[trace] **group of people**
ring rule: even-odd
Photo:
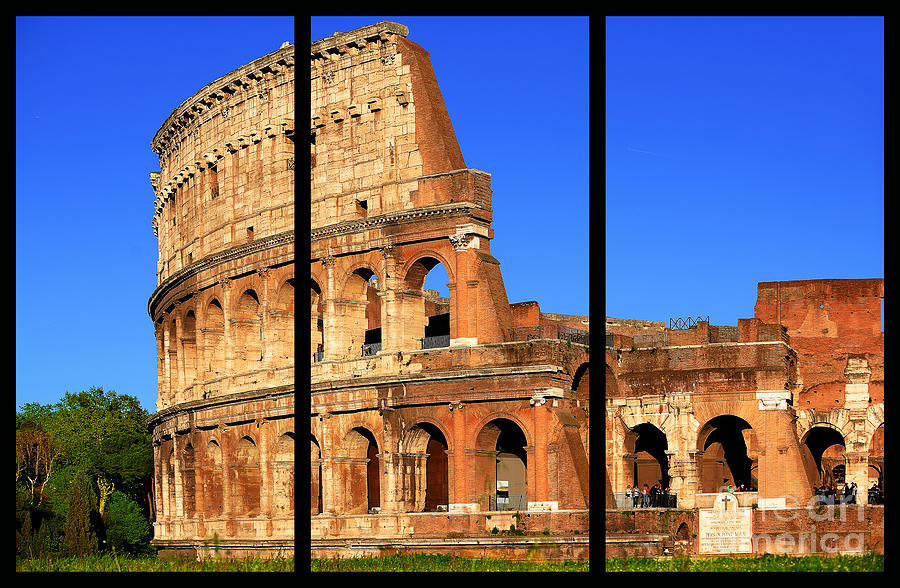
[[[819,497],[822,504],[834,505],[835,504],[857,504],[857,485],[853,482],[845,483],[842,490],[837,487],[832,481],[830,484],[824,484],[821,486],[814,486],[814,494]]]
[[[645,483],[640,489],[636,484],[631,488],[626,488],[626,497],[631,497],[633,507],[656,507],[671,508],[676,506],[677,495],[671,494],[668,486],[663,488],[659,482],[650,487]]]
[[[880,486],[875,482],[868,492],[868,504],[884,504],[884,497]]]
[[[727,492],[731,493],[740,492],[755,492],[758,490],[751,485],[747,485],[741,484],[734,486],[730,484],[727,487]]]

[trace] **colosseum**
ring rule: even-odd
[[[854,553],[884,550],[884,334],[882,320],[884,279],[823,279],[758,283],[753,318],[739,319],[737,325],[713,325],[707,317],[680,317],[667,323],[632,319],[606,318],[606,556],[657,556],[674,554]],[[642,490],[657,486],[661,491],[645,503]],[[626,493],[638,487],[638,498]]]
[[[311,44],[311,306],[310,329],[311,393],[311,550],[314,557],[384,553],[398,550],[521,557],[585,558],[588,551],[589,455],[589,317],[543,313],[536,301],[509,303],[498,261],[491,253],[493,205],[490,173],[466,166],[426,50],[410,40],[405,25],[384,21],[346,33],[338,33]],[[449,297],[424,288],[426,275],[440,264],[447,273]]]
[[[153,542],[161,556],[199,557],[213,547],[226,556],[294,554],[294,511],[294,46],[286,42],[282,47],[211,82],[174,109],[153,138],[151,148],[159,157],[160,171],[149,174],[156,197],[152,226],[158,239],[157,287],[147,303],[157,342],[158,394],[157,411],[148,422],[153,439],[155,514]]]

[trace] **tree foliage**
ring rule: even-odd
[[[59,402],[49,405],[30,403],[21,406],[16,414],[17,490],[17,554],[35,557],[35,545],[44,553],[55,550],[72,554],[94,553],[111,530],[119,545],[130,545],[133,552],[142,541],[149,548],[148,495],[152,485],[153,459],[151,439],[145,423],[149,415],[135,397],[93,387],[88,390],[75,393],[66,392]],[[115,502],[115,515],[110,511]],[[140,529],[148,531],[145,537]]]

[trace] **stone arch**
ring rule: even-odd
[[[325,301],[322,288],[313,276],[311,280],[310,326],[310,348],[313,354],[313,362],[320,361],[324,355],[325,331],[324,318],[325,320]]]
[[[846,461],[844,454],[846,448],[847,438],[839,426],[827,421],[821,421],[812,424],[800,439],[800,446],[806,462],[812,460],[814,467],[811,478],[827,485],[843,481],[834,477],[835,469],[838,465],[845,465]]]
[[[234,363],[233,371],[237,373],[259,369],[262,359],[262,301],[257,289],[248,286],[235,296],[236,300],[231,314],[233,359]]]
[[[194,309],[190,307],[184,314],[182,332],[182,345],[184,353],[183,366],[184,371],[185,383],[188,387],[198,380],[197,367],[197,347],[196,343],[197,323],[196,315]]]
[[[294,355],[295,283],[293,277],[289,277],[280,281],[274,289],[274,294],[268,302],[268,311],[270,318],[270,330],[273,334],[272,338],[273,349],[266,349],[266,355],[274,358],[274,362],[277,367],[285,367],[293,365]]]
[[[448,458],[449,444],[449,437],[444,428],[428,417],[419,420],[406,431],[400,449],[400,453],[424,455],[424,488],[420,488],[421,484],[417,484],[414,509],[418,511],[434,512],[440,506],[449,507],[449,462]],[[420,472],[419,478],[423,477]]]
[[[439,312],[441,310],[434,300],[429,308],[424,287],[426,276],[433,270],[440,265],[447,274],[449,283],[453,283],[451,268],[443,257],[430,251],[416,253],[413,259],[406,263],[403,270],[403,290],[401,318],[403,322],[401,348],[408,349],[449,347],[452,332],[451,323],[458,318],[450,309],[455,307],[455,289],[451,288],[448,312]]]
[[[713,493],[718,492],[729,485],[734,486],[742,485],[746,487],[758,488],[759,483],[753,472],[758,461],[758,453],[754,454],[753,448],[758,448],[755,429],[748,420],[733,413],[724,413],[711,417],[697,430],[697,465],[699,481],[699,492]]]
[[[579,396],[587,397],[587,393],[586,390],[589,390],[589,362],[586,361],[579,365],[573,376],[571,390],[576,393],[581,392]],[[583,390],[580,389],[582,385],[587,387]]]
[[[235,443],[230,465],[232,486],[232,513],[239,517],[257,517],[260,513],[261,478],[260,473],[260,454],[257,443],[251,435],[247,434],[240,437]]]
[[[625,447],[624,455],[626,475],[626,481],[630,479],[630,483],[641,488],[645,483],[649,488],[658,483],[664,488],[669,487],[669,459],[665,452],[669,450],[668,437],[660,428],[649,422],[643,422],[627,430],[624,443]]]
[[[196,457],[194,448],[192,442],[189,440],[182,451],[181,462],[182,494],[182,500],[184,515],[187,518],[193,518],[196,514]]]
[[[310,456],[311,472],[311,498],[310,502],[311,508],[311,515],[315,515],[322,512],[323,489],[322,480],[322,450],[315,436],[311,433],[311,452]]]
[[[167,317],[165,334],[166,338],[166,350],[169,368],[168,378],[169,384],[169,401],[174,403],[174,398],[177,392],[180,391],[178,371],[178,354],[176,317],[173,312]]]
[[[424,277],[427,271],[421,275],[421,280],[413,270],[414,266],[420,263],[423,258],[430,258],[443,266],[447,274],[450,283],[455,283],[456,281],[454,264],[443,254],[433,249],[424,249],[418,251],[405,261],[402,269],[402,273],[404,284],[410,283],[409,280],[414,277],[413,285],[418,284],[417,288],[421,288],[424,281]],[[427,270],[429,271],[434,267],[433,263]],[[422,265],[428,266],[429,261]]]
[[[204,347],[203,354],[205,365],[205,369],[210,379],[225,374],[225,342],[224,338],[225,324],[224,309],[218,297],[211,297],[206,305],[204,316]]]
[[[357,357],[374,354],[380,349],[381,339],[381,301],[377,293],[383,289],[377,272],[366,262],[361,262],[354,265],[349,271],[340,291],[340,301],[335,301],[337,315],[342,317],[344,339],[340,346],[341,354],[345,357]]]
[[[272,455],[273,497],[273,514],[277,517],[286,517],[292,515],[294,511],[294,467],[295,463],[294,454],[295,441],[293,432],[286,432],[278,436],[274,446]]]
[[[202,475],[204,504],[206,518],[214,519],[221,518],[224,514],[224,492],[223,488],[224,478],[222,449],[217,440],[211,438],[206,445],[204,458],[205,462]]]
[[[474,500],[484,509],[491,510],[526,509],[529,495],[527,486],[528,474],[528,450],[533,448],[533,443],[528,437],[527,428],[511,415],[503,413],[495,413],[482,420],[482,424],[475,428],[474,446],[475,454],[472,459],[474,470],[474,489],[477,493]]]
[[[341,443],[341,458],[338,463],[339,469],[338,478],[344,486],[344,492],[340,495],[346,507],[342,510],[348,514],[364,514],[374,508],[381,508],[381,471],[379,449],[380,445],[377,436],[366,426],[358,425],[349,429]]]

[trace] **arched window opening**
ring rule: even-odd
[[[196,319],[194,311],[191,310],[187,312],[184,320],[182,338],[184,353],[184,376],[186,385],[192,385],[197,378],[196,367]]]
[[[406,277],[406,288],[412,298],[408,300],[405,311],[408,316],[409,332],[417,341],[415,348],[427,349],[431,348],[450,347],[450,305],[448,285],[449,279],[446,269],[440,261],[432,257],[423,257],[415,262],[410,268]]]
[[[209,441],[206,447],[205,466],[203,473],[203,490],[204,504],[206,517],[210,519],[217,519],[223,516],[224,506],[223,479],[223,473],[222,469],[223,461],[221,448],[216,441]]]
[[[204,359],[207,364],[206,371],[210,379],[215,378],[225,373],[224,318],[224,312],[219,300],[214,299],[207,305],[204,333]]]
[[[324,302],[320,286],[313,280],[311,280],[310,330],[311,335],[310,344],[313,355],[313,362],[323,361],[324,353]]]
[[[875,431],[870,443],[868,459],[868,464],[869,482],[868,486],[870,491],[876,487],[878,497],[872,497],[877,499],[884,494],[884,459],[885,450],[884,423],[881,423]]]
[[[367,268],[359,268],[351,274],[346,285],[344,298],[341,302],[346,327],[345,352],[347,357],[355,357],[375,355],[381,350],[382,339],[381,320],[381,301],[378,295],[378,279],[376,274]]]
[[[274,448],[273,473],[273,506],[276,516],[290,516],[294,511],[294,433],[284,433],[279,438]]]
[[[323,512],[322,499],[322,456],[321,449],[315,437],[311,434],[311,455],[310,459],[311,469],[311,498],[310,502],[311,508],[311,515],[315,515]]]
[[[185,518],[194,518],[196,511],[196,494],[195,477],[196,473],[195,466],[195,452],[192,444],[188,443],[184,449],[182,456],[182,462],[181,466],[182,472],[182,498]]]
[[[262,360],[262,334],[261,307],[259,297],[254,289],[248,289],[239,297],[233,318],[231,322],[234,328],[235,372],[241,372],[259,369],[259,364]]]
[[[341,460],[338,466],[341,471],[336,474],[343,483],[344,491],[341,496],[345,503],[346,507],[345,511],[349,514],[363,514],[380,508],[380,469],[378,445],[374,435],[364,427],[355,427],[348,433],[343,442],[345,459]]]
[[[756,437],[749,423],[739,417],[732,415],[720,415],[707,422],[701,429],[698,435],[699,449],[703,452],[700,464],[700,492],[713,493],[724,491],[730,486],[734,488],[757,489],[758,485],[755,472],[758,461],[758,453]]]
[[[274,356],[276,366],[283,367],[293,365],[294,337],[294,281],[292,277],[280,286],[269,308],[269,313],[272,318],[271,327],[274,332],[273,342],[275,347],[271,350],[267,350],[267,355]]]
[[[658,483],[662,489],[668,488],[670,482],[668,456],[666,454],[668,447],[666,435],[657,427],[650,423],[641,423],[626,433],[626,460],[631,461],[627,470],[631,475],[631,484],[642,488],[644,484],[651,488]]]
[[[260,492],[261,488],[260,479],[259,454],[258,448],[251,438],[245,436],[240,439],[236,445],[233,458],[232,495],[234,511],[238,516],[255,517],[260,514]]]
[[[835,477],[835,467],[845,465],[844,451],[846,442],[840,432],[829,426],[812,426],[804,437],[802,445],[809,452],[815,465],[816,473],[816,483],[827,485],[842,483],[846,469],[837,470],[841,478],[840,482]]]
[[[497,418],[486,424],[476,438],[476,447],[480,452],[480,456],[476,458],[476,472],[487,495],[488,510],[527,510],[528,491],[527,486],[527,442],[525,434],[515,422],[504,418]]]

